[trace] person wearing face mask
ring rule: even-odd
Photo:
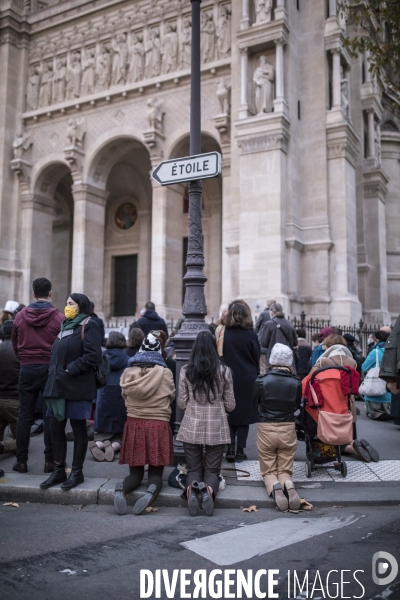
[[[97,391],[95,370],[102,359],[102,333],[96,320],[91,318],[95,306],[85,294],[72,293],[69,297],[64,311],[65,319],[61,324],[61,330],[53,345],[50,360],[49,374],[44,393],[45,400],[49,410],[51,435],[54,463],[54,470],[51,476],[40,485],[41,489],[47,489],[61,483],[61,489],[66,490],[71,489],[84,482],[83,466],[88,446],[86,420],[90,417],[92,401],[96,396]],[[74,436],[72,470],[67,480],[65,469],[65,463],[67,451],[67,440],[65,430],[68,417],[70,420]]]

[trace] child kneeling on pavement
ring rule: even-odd
[[[294,413],[300,407],[301,393],[301,380],[293,374],[293,353],[289,346],[278,343],[273,346],[269,361],[270,367],[266,375],[257,376],[254,386],[253,399],[258,412],[257,429],[257,446],[259,457],[260,469],[268,494],[273,496],[279,510],[284,511],[288,509],[295,510],[300,509],[300,499],[291,480],[294,460],[297,444],[294,419]]]

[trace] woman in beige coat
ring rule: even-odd
[[[212,515],[214,507],[214,500],[219,487],[219,477],[225,444],[230,443],[229,427],[226,412],[231,412],[235,407],[231,369],[223,365],[218,355],[215,337],[208,331],[201,331],[194,342],[189,364],[181,369],[177,402],[179,407],[185,412],[177,438],[184,446],[187,470],[187,494],[189,512],[193,516],[197,514],[199,507],[199,495],[201,494],[202,507],[208,516]],[[205,446],[205,455],[203,458],[203,446]]]
[[[164,466],[173,464],[172,430],[169,423],[171,412],[171,405],[175,396],[175,388],[172,375],[161,354],[161,344],[157,337],[150,332],[143,342],[137,354],[129,360],[128,365],[121,377],[120,384],[127,411],[127,420],[125,424],[119,462],[121,464],[128,464],[130,473],[123,482],[116,485],[114,503],[118,515],[126,513],[126,495],[138,487],[143,479],[145,465],[149,464],[148,477],[148,485],[146,494],[136,502],[133,510],[134,514],[141,514],[156,498],[162,486],[162,477]]]

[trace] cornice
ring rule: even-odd
[[[327,125],[326,129],[327,155],[328,160],[340,158],[345,158],[355,167],[357,157],[360,150],[360,139],[351,123],[343,120],[342,122]]]
[[[290,30],[286,19],[281,19],[263,23],[255,24],[248,28],[237,31],[236,37],[238,42],[239,50],[250,48],[256,51],[261,50],[266,47],[266,45],[271,44],[278,40],[282,40],[285,45],[288,41]]]

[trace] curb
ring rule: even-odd
[[[7,502],[59,504],[70,505],[113,505],[115,484],[122,480],[111,478],[87,478],[84,483],[68,491],[61,490],[59,485],[47,490],[41,490],[39,486],[43,479],[43,475],[35,475],[11,473],[6,473],[4,477],[0,479],[0,501]],[[400,485],[391,485],[389,481],[383,486],[365,486],[333,483],[333,486],[316,489],[299,484],[297,488],[301,496],[306,496],[307,501],[320,507],[344,506],[387,506],[400,504]],[[218,496],[215,504],[216,508],[238,508],[255,504],[258,508],[273,508],[275,504],[272,498],[268,497],[263,487],[229,485]],[[186,501],[181,496],[182,490],[169,487],[164,481],[164,486],[154,505],[165,507],[186,507]],[[131,493],[127,499],[127,504],[131,506],[146,492],[146,485],[141,485],[138,489]]]

